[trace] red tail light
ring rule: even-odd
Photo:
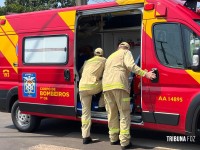
[[[5,19],[0,19],[0,25],[5,25],[6,21]]]
[[[154,8],[154,4],[150,3],[146,4],[145,3],[144,10],[146,10],[147,11],[155,9]]]

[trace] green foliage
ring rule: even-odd
[[[23,6],[15,3],[7,5],[7,7],[5,7],[7,13],[22,13],[24,8]]]
[[[6,14],[6,10],[5,7],[0,7],[0,16]]]
[[[66,7],[75,6],[75,0],[5,0],[5,6],[1,7],[0,8],[0,16],[2,15],[6,15],[12,13],[19,13],[35,11],[51,9],[56,8],[62,8]]]

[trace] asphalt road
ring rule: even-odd
[[[26,133],[18,132],[15,128],[11,120],[10,114],[0,112],[0,150],[119,150],[121,149],[119,145],[114,146],[110,145],[108,134],[108,130],[106,125],[93,124],[92,127],[91,134],[92,138],[96,139],[96,142],[91,144],[85,145],[82,144],[80,125],[80,122],[69,121],[65,120],[53,119],[43,119],[39,128],[36,132],[32,133]],[[145,130],[140,130],[136,129],[132,131],[132,138],[131,140],[134,145],[134,149],[140,150],[144,149],[145,150],[198,150],[200,149],[200,142],[167,142],[167,136],[173,136],[169,133],[160,132]],[[179,136],[178,134],[174,136]]]

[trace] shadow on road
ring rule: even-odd
[[[183,135],[169,133],[167,132],[162,132],[143,129],[134,129],[134,127],[131,131],[131,139],[134,145],[134,149],[158,149],[155,147],[164,147],[167,145],[168,148],[173,149],[188,149],[189,146],[199,147],[200,143],[198,139],[197,141],[193,143],[167,142],[167,136],[181,136]],[[81,140],[81,122],[79,121],[73,121],[58,119],[51,119],[47,118],[49,119],[43,119],[39,128],[31,135],[29,136],[38,137],[44,136],[53,137],[67,137],[79,139]],[[91,130],[91,134],[92,138],[97,138],[96,144],[100,144],[101,146],[102,142],[110,143],[109,142],[108,129],[107,124],[103,124],[93,123],[92,126]],[[6,128],[15,129],[14,125],[8,125],[10,126],[6,126]],[[27,135],[23,135],[22,137],[29,137],[28,133]]]

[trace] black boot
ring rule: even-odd
[[[92,138],[90,137],[85,137],[87,138],[83,138],[83,144],[87,144],[92,143]]]
[[[125,146],[121,146],[121,148],[122,150],[131,149],[132,147],[132,143],[130,142],[129,144]]]
[[[118,140],[114,142],[110,142],[111,145],[120,145],[120,140]]]

